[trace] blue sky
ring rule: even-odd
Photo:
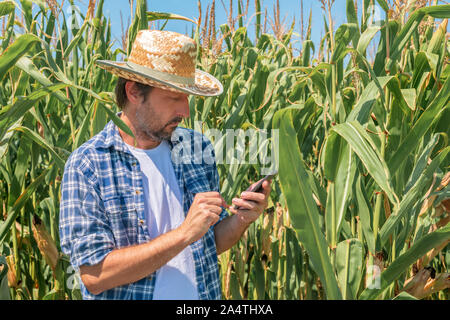
[[[185,16],[193,19],[197,19],[199,14],[198,9],[197,0],[147,0],[148,11],[168,12]],[[129,0],[105,0],[104,9],[104,16],[111,18],[112,24],[112,32],[115,39],[120,43],[122,33],[121,14],[124,26],[129,22],[130,12],[130,7]],[[304,0],[303,6],[305,23],[305,30],[310,10],[312,10],[313,17],[312,32],[312,39],[317,45],[324,34],[323,19],[323,13],[319,0]],[[300,21],[301,11],[300,0],[280,0],[281,21],[284,19],[289,28],[295,15],[296,23],[294,32],[300,33]],[[216,27],[227,22],[227,11],[230,0],[216,0]],[[191,22],[172,20],[166,24],[165,30],[175,31],[181,33],[186,33],[190,34],[193,24]],[[346,18],[345,9],[346,0],[336,0],[333,9],[333,18],[337,26],[345,22]],[[255,21],[254,14],[255,10],[254,6],[255,0],[249,0],[250,7],[248,15],[249,33],[254,34],[254,27]],[[262,4],[263,12],[266,7],[269,15],[273,20],[273,8],[276,0],[262,0]],[[75,5],[79,6],[83,15],[86,11],[89,0],[75,0]],[[212,0],[201,0],[203,17],[206,10],[207,6],[211,4]],[[236,17],[237,12],[237,0],[233,0],[234,6],[233,10]],[[298,40],[296,47],[300,46],[300,37],[294,35],[293,40]],[[65,13],[71,12],[67,7],[68,1],[65,1]],[[223,4],[228,7],[225,11]],[[246,0],[242,1],[246,4]]]

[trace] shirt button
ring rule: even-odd
[[[144,224],[144,220],[142,219],[140,219],[139,222],[140,225],[143,225]]]
[[[134,162],[133,161],[132,166],[136,167],[134,166],[137,166],[137,164],[138,163]]]
[[[139,190],[137,190],[135,191],[136,195],[138,195],[142,192]]]

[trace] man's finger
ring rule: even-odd
[[[207,198],[213,197],[217,197],[221,196],[219,192],[215,191],[210,191],[206,192],[196,193],[195,196],[202,197],[209,197]]]
[[[232,202],[235,206],[235,209],[252,210],[256,208],[257,207],[255,202],[251,201],[247,201],[242,199],[236,198],[235,197],[232,201]]]
[[[259,202],[264,201],[266,197],[266,195],[262,193],[256,192],[250,192],[246,191],[242,193],[240,198],[245,200],[249,200]]]
[[[222,211],[222,208],[217,206],[209,205],[205,207],[205,209],[217,215],[220,215]]]

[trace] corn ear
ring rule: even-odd
[[[34,215],[32,228],[34,237],[38,245],[39,250],[44,257],[47,264],[51,267],[53,271],[55,271],[59,258],[59,253],[55,243],[51,236],[47,231],[40,218],[36,215]]]

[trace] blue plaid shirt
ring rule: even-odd
[[[147,242],[150,240],[148,228],[145,222],[143,185],[139,163],[129,151],[119,133],[117,126],[111,120],[102,131],[71,154],[65,166],[61,190],[60,213],[60,235],[62,252],[70,256],[71,264],[78,270],[81,265],[94,265],[99,263],[113,250]],[[184,213],[187,214],[196,193],[212,191],[219,191],[219,179],[212,144],[201,134],[189,129],[177,128],[169,142],[174,170],[183,196]],[[200,299],[221,299],[221,290],[213,225],[201,239],[191,244],[195,267],[197,287]],[[96,295],[89,292],[81,281],[81,291],[84,299],[152,299],[156,277],[156,272],[137,282],[117,287]],[[229,214],[223,209],[219,222]]]

